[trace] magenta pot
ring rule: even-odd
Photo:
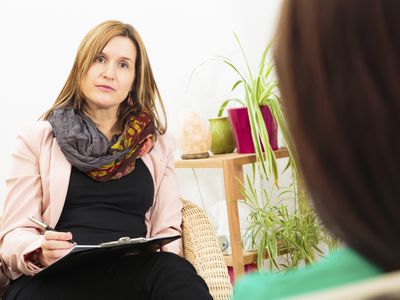
[[[228,115],[235,139],[238,153],[255,153],[254,145],[252,140],[250,123],[249,120],[248,111],[246,107],[242,107],[240,108],[234,108],[228,109]],[[272,116],[268,106],[261,106],[260,108],[266,125],[270,144],[273,150],[278,150],[277,133],[277,127],[275,122]],[[262,147],[262,148],[264,152],[264,147]]]

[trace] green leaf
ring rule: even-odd
[[[250,81],[253,81],[252,77],[252,73],[248,62],[247,56],[246,56],[242,46],[239,38],[235,32],[234,35],[234,36],[239,46],[243,57],[247,67],[248,72],[250,77]]]
[[[230,66],[242,79],[243,82],[247,85],[248,85],[248,80],[246,80],[245,75],[242,75],[242,74],[234,64],[229,61],[225,60],[223,62]]]
[[[233,86],[231,90],[232,91],[234,91],[236,87],[243,83],[245,81],[241,80],[238,80]]]
[[[242,106],[246,106],[244,102],[241,100],[237,98],[232,98],[224,100],[220,107],[219,111],[218,112],[218,117],[221,117],[226,107],[232,102],[236,102],[240,104]]]

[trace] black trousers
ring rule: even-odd
[[[3,298],[7,300],[12,299],[35,299],[46,300],[83,299],[87,300],[94,299],[172,299],[176,300],[183,299],[212,299],[207,286],[203,279],[197,274],[193,266],[186,260],[172,253],[156,252],[129,256],[125,256],[107,261],[82,263],[79,267],[60,272],[49,272],[42,276],[29,277],[24,275],[13,282]]]

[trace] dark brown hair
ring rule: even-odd
[[[288,0],[284,2],[277,38],[278,42],[275,56],[284,104],[299,159],[299,163],[313,201],[322,220],[331,231],[348,245],[380,266],[386,271],[400,269],[400,144],[399,139],[400,113],[400,0]]]
[[[63,88],[52,107],[41,118],[47,120],[52,110],[58,107],[66,107],[81,110],[85,110],[85,97],[81,88],[82,81],[95,59],[113,37],[118,36],[128,37],[132,41],[136,48],[137,54],[135,65],[135,79],[132,86],[134,105],[130,106],[127,102],[128,97],[121,103],[118,113],[118,117],[119,127],[122,128],[129,116],[143,109],[153,114],[157,130],[161,134],[165,133],[167,127],[165,110],[153,74],[149,59],[143,42],[139,34],[131,25],[123,23],[119,21],[110,20],[102,23],[93,28],[83,39],[78,49],[74,64],[67,80]]]

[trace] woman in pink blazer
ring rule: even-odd
[[[65,85],[53,106],[42,116],[42,120],[20,131],[12,158],[12,170],[6,181],[9,190],[6,198],[0,235],[0,254],[3,261],[3,269],[13,281],[3,298],[10,299],[211,299],[206,284],[187,261],[180,257],[182,248],[180,239],[164,246],[161,251],[101,259],[101,261],[81,261],[73,267],[39,272],[68,253],[74,245],[72,239],[79,244],[97,244],[128,236],[132,237],[145,236],[149,237],[180,234],[181,212],[178,185],[173,166],[173,142],[165,133],[165,113],[144,46],[139,35],[132,26],[118,21],[108,21],[100,24],[90,31],[81,43],[73,67]],[[41,220],[56,229],[43,232],[42,228],[29,220],[28,216]],[[155,107],[161,107],[161,114]]]

